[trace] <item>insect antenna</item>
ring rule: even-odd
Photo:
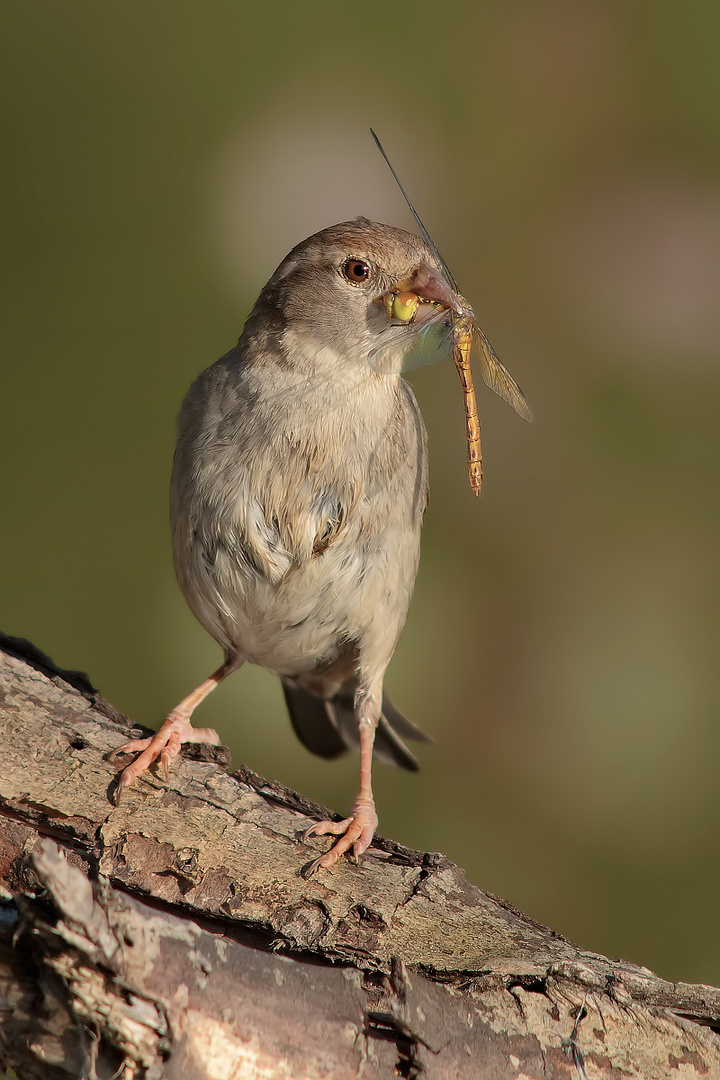
[[[374,130],[370,128],[371,135],[379,151],[384,159],[418,226],[425,242],[438,259],[448,282],[456,292],[460,292],[457,284],[449,268],[429,234],[406,192],[383,146]]]

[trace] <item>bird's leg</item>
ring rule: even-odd
[[[210,676],[177,705],[168,715],[160,729],[155,735],[143,739],[131,740],[116,750],[111,757],[123,754],[140,752],[138,757],[123,770],[117,789],[117,798],[144,771],[159,757],[164,774],[167,780],[170,760],[179,752],[182,743],[189,742],[219,744],[219,737],[213,729],[194,728],[190,722],[190,718],[195,708],[218,686],[220,682],[241,665],[242,660],[234,657],[228,659]]]
[[[303,839],[311,835],[335,835],[340,838],[326,853],[313,861],[304,873],[309,876],[321,868],[329,869],[337,863],[343,854],[351,850],[356,859],[369,847],[378,823],[371,783],[371,770],[375,732],[380,713],[381,692],[376,703],[374,697],[364,696],[358,702],[359,690],[356,699],[356,711],[359,715],[358,721],[360,745],[360,781],[359,790],[349,817],[339,822],[327,820],[316,823],[307,830]]]

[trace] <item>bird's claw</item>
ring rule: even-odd
[[[165,780],[169,780],[169,768],[172,758],[178,754],[183,743],[188,742],[205,742],[218,745],[220,741],[216,732],[211,729],[195,729],[187,717],[171,713],[155,735],[147,738],[128,741],[110,755],[111,760],[123,754],[138,753],[138,757],[123,769],[117,786],[115,800],[117,806],[124,792],[140,774],[149,768],[151,764],[159,758],[161,771]]]
[[[312,835],[324,835],[329,834],[336,835],[340,835],[344,834],[353,821],[352,816],[337,822],[326,820],[316,822],[303,833],[301,838],[304,843]]]
[[[307,865],[303,870],[303,876],[307,878],[312,876],[320,869],[331,869],[346,852],[349,858],[357,864],[359,858],[371,844],[378,821],[373,802],[364,800],[354,806],[351,816],[339,822],[327,820],[315,823],[303,835],[304,842],[312,835],[332,835],[340,837],[330,849]]]

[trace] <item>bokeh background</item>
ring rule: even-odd
[[[171,706],[218,664],[219,651],[192,619],[173,580],[166,511],[176,409],[193,376],[235,342],[257,292],[287,250],[311,231],[358,213],[411,228],[409,215],[367,132],[374,125],[494,346],[527,393],[537,420],[527,427],[487,391],[480,394],[487,482],[480,502],[466,480],[461,397],[451,363],[411,374],[430,433],[432,486],[420,576],[408,626],[387,679],[397,705],[438,740],[420,752],[424,772],[415,777],[378,766],[376,783],[382,833],[418,848],[446,851],[472,878],[588,948],[638,961],[673,979],[720,982],[719,855],[720,435],[720,22],[714,2],[563,0],[509,4],[498,0],[365,4],[72,0],[3,4],[0,67],[2,135],[1,626],[31,639],[62,665],[85,668],[107,697],[136,720],[156,727]],[[240,762],[343,811],[350,807],[358,760],[329,764],[313,758],[292,738],[276,679],[246,668],[203,706],[201,723],[216,726]]]

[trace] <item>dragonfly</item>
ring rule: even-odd
[[[532,413],[520,388],[499,359],[485,334],[478,325],[472,308],[459,291],[457,283],[409,198],[375,131],[371,128],[370,133],[389,169],[426,243],[436,258],[446,280],[457,299],[457,310],[441,309],[431,313],[423,312],[417,297],[407,294],[390,295],[387,306],[388,313],[406,324],[418,317],[417,344],[402,361],[402,370],[432,362],[451,352],[459,376],[463,395],[466,432],[468,476],[472,492],[479,497],[481,492],[483,469],[480,426],[470,358],[479,360],[483,381],[521,417],[528,422],[532,420]],[[392,341],[386,348],[379,349],[369,360],[380,369],[384,368],[386,357],[392,355]]]

